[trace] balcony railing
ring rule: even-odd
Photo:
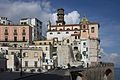
[[[22,35],[26,35],[27,34],[23,32]]]
[[[4,35],[8,35],[8,32],[5,32]]]
[[[14,33],[14,35],[17,35],[17,33]]]

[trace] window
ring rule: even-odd
[[[51,32],[50,34],[52,35],[54,33]]]
[[[5,32],[8,32],[8,29],[5,29]]]
[[[48,68],[48,66],[45,66],[46,71]]]
[[[51,29],[54,31],[55,31],[55,29]]]
[[[34,67],[37,67],[37,61],[34,61]]]
[[[59,34],[60,34],[60,32],[56,33]]]
[[[77,43],[78,42],[74,41],[74,45],[77,45]]]
[[[48,49],[48,47],[46,47],[46,52]]]
[[[6,27],[4,34],[7,35],[8,35],[8,29]]]
[[[74,47],[74,50],[78,50],[78,47]]]
[[[86,32],[86,30],[83,30],[83,32]]]
[[[23,41],[25,41],[25,37],[23,37]]]
[[[16,31],[18,30],[14,29],[14,33],[18,32]]]
[[[25,61],[25,67],[28,67],[28,61]]]
[[[86,45],[85,41],[83,44],[84,45]]]
[[[86,55],[86,58],[88,58],[88,55]]]
[[[86,43],[84,41],[83,45],[84,49],[86,47]]]
[[[23,57],[28,57],[28,53],[26,52],[24,52],[23,55]]]
[[[17,41],[17,37],[14,37],[14,41]]]
[[[22,35],[26,35],[25,30],[24,28],[23,31]]]
[[[5,41],[8,41],[8,37],[5,37]]]
[[[39,26],[39,24],[36,25]]]
[[[73,33],[78,33],[76,31]]]
[[[75,39],[77,39],[77,36],[75,36]]]
[[[14,55],[14,52],[11,52],[11,55]]]
[[[86,55],[86,51],[83,51],[82,53],[85,57]]]
[[[51,45],[51,42],[49,42],[49,45]]]
[[[69,43],[69,39],[67,39],[67,43]]]
[[[76,27],[74,30],[78,30]]]
[[[15,48],[16,48],[18,44],[13,44]]]
[[[38,53],[36,51],[34,54],[34,57],[38,57]]]
[[[41,45],[43,43],[38,43]]]
[[[62,29],[58,29],[61,31],[62,31]]]
[[[91,33],[94,33],[94,27],[91,27]]]
[[[28,23],[24,22],[24,26],[25,25]]]
[[[5,23],[5,21],[2,22]]]
[[[83,25],[83,29],[87,28],[85,27],[87,26]]]
[[[14,29],[14,35],[17,35],[17,31],[18,30]]]
[[[46,42],[44,42],[44,45],[46,45]]]
[[[66,32],[66,34],[69,34],[69,32]]]
[[[67,30],[70,30],[68,27]]]
[[[46,63],[48,64],[48,59],[46,59]]]
[[[23,22],[20,23],[23,24]]]
[[[25,32],[25,27],[23,27],[23,32]]]

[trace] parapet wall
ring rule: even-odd
[[[77,80],[77,78],[82,78],[79,80],[115,80],[114,77],[114,64],[112,63],[99,63],[99,64],[86,68],[85,69],[81,71],[79,70],[80,71],[77,70],[72,72],[71,70],[72,77],[72,80]]]

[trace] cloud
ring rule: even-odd
[[[120,67],[120,57],[119,53],[106,53],[103,51],[102,50],[103,55],[102,53],[102,61],[105,62],[109,62],[114,63],[115,67]]]
[[[48,1],[42,0],[44,1],[34,0],[26,0],[28,1],[22,0],[0,0],[0,16],[4,16],[9,18],[12,21],[16,23],[19,23],[19,20],[22,18],[27,18],[25,17],[33,18],[37,18],[43,22],[43,30],[44,30],[43,34],[45,34],[47,30],[47,26],[48,20],[51,20],[52,23],[55,24],[57,19],[57,13],[53,13],[52,11],[52,7],[50,2]],[[70,23],[70,24],[74,23],[78,23],[79,21],[80,14],[76,11],[73,11],[65,15],[65,19],[66,23]]]
[[[0,16],[4,16],[7,17],[11,20],[16,23],[19,23],[19,21],[21,18],[25,18],[27,17],[32,18],[36,18],[40,19],[43,23],[43,30],[46,30],[46,26],[45,28],[47,22],[49,18],[49,14],[51,13],[51,5],[49,1],[30,1],[26,2],[21,0],[16,1],[4,0],[6,1],[2,0],[0,2],[0,9],[1,13],[0,11]],[[45,33],[46,32],[42,33],[45,34]]]
[[[79,15],[78,11],[73,11],[67,14],[65,14],[64,19],[67,25],[68,24],[72,24],[79,23],[80,19],[80,13]],[[50,19],[53,24],[55,24],[55,23],[57,19],[57,13],[54,13],[50,14]]]
[[[73,11],[65,15],[65,20],[67,24],[72,24],[79,23],[80,19],[80,13],[79,15],[78,11]]]

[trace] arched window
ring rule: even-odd
[[[78,30],[78,28],[74,28],[74,30]]]
[[[67,28],[67,30],[70,30],[70,28]]]
[[[25,28],[26,27],[23,27],[22,35],[26,35],[25,31],[26,33]]]
[[[62,29],[58,29],[61,31],[62,31]]]
[[[94,33],[94,27],[91,27],[91,33]]]
[[[78,50],[78,47],[74,47],[74,50]]]
[[[67,39],[67,43],[69,43],[69,39]]]
[[[104,79],[102,80],[109,80],[111,76],[110,73],[111,75],[112,71],[111,69],[107,69],[104,74]]]
[[[83,25],[83,29],[87,28],[86,27],[86,25]]]
[[[83,30],[83,32],[86,32],[86,30]]]
[[[54,31],[55,31],[55,29],[51,29]]]
[[[78,33],[76,31],[73,33]]]

